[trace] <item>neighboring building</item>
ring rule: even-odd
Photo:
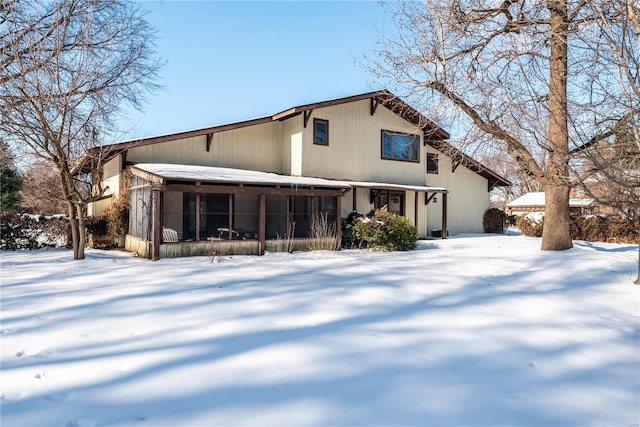
[[[339,238],[341,221],[354,209],[364,213],[386,206],[388,210],[405,216],[416,225],[421,237],[482,231],[482,216],[489,206],[489,192],[496,186],[511,185],[508,181],[447,143],[449,134],[388,91],[378,91],[359,95],[295,107],[270,116],[224,125],[119,143],[108,147],[109,154],[101,169],[94,172],[94,179],[109,187],[106,198],[89,206],[90,214],[97,215],[104,211],[125,185],[131,189],[130,224],[126,247],[153,258],[204,253],[213,244],[226,244],[231,251],[260,254],[274,248],[279,239],[290,237],[307,237],[315,217],[322,213],[336,226]],[[163,226],[176,231],[166,234],[162,242]]]
[[[544,192],[530,192],[506,204],[505,211],[508,215],[518,215],[537,212],[544,212],[545,208],[545,196]],[[595,213],[596,205],[595,200],[591,198],[571,198],[569,204],[570,212],[580,214],[584,214]]]

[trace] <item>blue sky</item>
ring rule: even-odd
[[[160,82],[166,90],[150,97],[144,112],[128,111],[119,124],[126,138],[136,138],[210,126],[271,114],[297,105],[376,90],[383,87],[362,66],[364,56],[371,54],[381,36],[379,32],[392,30],[389,14],[378,1],[259,1],[255,2],[185,1],[145,1],[142,6],[149,11],[147,19],[158,31],[157,52],[166,63],[160,74]]]

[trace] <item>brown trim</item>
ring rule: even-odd
[[[420,163],[420,135],[402,132],[393,131],[385,129],[381,129],[380,146],[380,155],[382,160],[400,161],[405,162],[416,163]],[[384,157],[384,137],[385,133],[392,135],[409,136],[417,137],[418,139],[416,160],[410,159],[404,159]],[[391,151],[393,152],[393,147]]]
[[[165,183],[165,179],[162,177],[158,175],[132,167],[130,169],[132,174],[139,177],[144,179],[152,183],[153,184],[161,184],[161,185]]]
[[[212,132],[206,134],[206,151],[208,152],[210,151],[210,147],[213,141],[214,135],[214,133]]]
[[[374,97],[370,98],[370,115],[373,117],[377,109],[380,104],[380,100]]]
[[[252,187],[233,185],[200,185],[186,184],[169,184],[162,187],[163,191],[181,192],[203,194],[209,193],[226,194],[254,194],[277,195],[306,196],[332,196],[341,197],[347,192],[342,189],[307,189],[264,187]]]
[[[266,198],[264,194],[260,194],[259,198],[258,229],[259,255],[264,255],[266,247]]]
[[[443,193],[442,196],[442,239],[447,239],[447,233],[448,235],[447,226],[447,193]]]
[[[159,249],[161,241],[162,233],[161,204],[161,192],[157,190],[152,190],[152,234],[151,249],[150,254],[153,261],[160,259],[160,251]]]
[[[233,214],[234,208],[233,204],[234,200],[234,194],[230,193],[228,196],[228,231],[229,229],[228,236],[228,240],[232,240],[232,236],[233,236],[232,230],[234,229],[233,222]]]
[[[195,202],[196,200],[195,213],[195,240],[198,241],[200,240],[200,218],[201,202],[200,193],[196,193],[195,198],[196,196]]]
[[[306,128],[309,120],[313,111],[313,109],[309,109],[311,110],[305,111],[303,113],[303,127]]]
[[[329,146],[329,121],[325,119],[315,118],[314,117],[313,124],[313,144],[316,145],[325,146]],[[324,143],[317,142],[316,133],[316,127],[317,123],[325,123],[326,125],[326,142]]]
[[[341,197],[336,197],[335,208],[335,220],[336,242],[336,250],[339,250],[341,246],[342,235],[341,222]]]
[[[357,209],[357,191],[356,187],[353,187],[352,190],[352,211],[356,211]]]
[[[418,200],[420,192],[416,191],[414,193],[414,225],[417,229],[418,225]]]
[[[427,152],[426,155],[425,159],[426,163],[426,173],[429,174],[439,174],[439,158],[438,153],[431,153]],[[429,168],[429,156],[433,156],[434,162],[435,160],[436,167],[435,171],[430,171]],[[451,171],[455,173],[455,170]]]

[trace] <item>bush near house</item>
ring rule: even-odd
[[[71,243],[71,233],[69,221],[66,217],[60,216],[49,217],[3,212],[0,219],[0,249],[5,250],[36,249],[44,247],[69,247]]]
[[[573,240],[579,240],[596,242],[630,243],[633,244],[638,243],[638,235],[640,228],[640,221],[636,220],[635,221],[611,215],[610,216],[598,215],[589,215],[585,216],[577,216],[571,218],[571,234]],[[541,237],[544,223],[544,218],[539,220],[524,215],[516,217],[516,225],[524,235],[531,237]]]
[[[483,228],[486,233],[492,233],[503,234],[504,232],[507,214],[503,210],[496,208],[491,208],[486,211],[483,217]]]
[[[373,218],[366,218],[357,222],[353,228],[353,235],[356,240],[362,242],[367,248],[376,250],[399,251],[413,250],[417,246],[418,234],[416,227],[405,217],[392,213],[380,211],[376,211]]]

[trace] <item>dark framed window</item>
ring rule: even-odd
[[[419,153],[420,139],[418,135],[392,132],[383,130],[381,140],[381,151],[383,159],[397,160],[419,162]]]
[[[314,133],[313,140],[314,144],[321,145],[329,145],[329,124],[328,120],[314,118]]]
[[[427,153],[426,161],[427,173],[432,174],[438,174],[438,154],[436,153]]]
[[[374,207],[376,210],[386,207],[388,212],[394,213],[399,215],[404,216],[405,210],[405,193],[401,192],[385,190],[381,190],[377,192],[374,203]]]

